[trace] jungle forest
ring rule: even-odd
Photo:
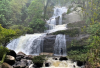
[[[73,68],[100,68],[100,19],[100,0],[0,0],[0,68],[38,68],[42,67],[43,68],[48,67],[52,68],[56,67]]]

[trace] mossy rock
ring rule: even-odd
[[[45,56],[41,55],[39,56],[35,56],[32,61],[33,61],[34,64],[38,67],[42,67],[44,60]]]
[[[80,31],[79,28],[72,28],[74,29],[69,29],[60,31],[54,32],[53,35],[61,34],[68,35],[71,37],[73,37],[77,35],[79,35]]]

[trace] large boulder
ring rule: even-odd
[[[48,67],[52,64],[50,62],[46,62],[45,65],[45,67]]]
[[[26,67],[27,65],[28,64],[26,59],[21,59],[20,67]]]
[[[18,52],[17,55],[21,55],[25,56],[26,54],[22,52]]]
[[[16,63],[12,66],[15,68],[25,68],[29,65],[28,64],[26,59],[21,59],[21,61],[16,61]]]
[[[57,60],[59,59],[55,57],[52,59]]]
[[[77,66],[81,66],[85,64],[87,62],[83,61],[83,62],[78,60],[77,62]]]
[[[43,66],[43,63],[34,63],[36,66],[38,68]]]
[[[17,61],[20,61],[22,59],[27,55],[22,52],[18,52],[16,58]]]
[[[1,66],[1,68],[14,68],[12,66],[7,63],[3,63]]]
[[[31,55],[30,55],[25,55],[24,58],[25,59],[31,60],[35,57]]]
[[[60,61],[67,60],[69,60],[65,57],[60,57],[59,59]]]
[[[24,56],[17,55],[19,56],[16,57],[16,61],[20,61]]]
[[[32,63],[33,64],[32,60],[27,60],[27,64],[29,67]]]
[[[7,55],[6,56],[6,57],[4,61],[5,62],[11,65],[13,65],[15,62],[15,58],[13,56]]]
[[[12,50],[8,50],[10,51],[6,54],[9,55],[10,55],[14,57],[15,59],[16,57],[16,52]]]

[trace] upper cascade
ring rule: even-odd
[[[61,28],[59,26],[56,30],[55,28],[59,25],[62,25],[62,14],[67,13],[67,8],[65,7],[55,7],[54,9],[54,13],[52,17],[48,20],[47,21],[48,26],[49,30],[46,30],[46,33],[49,33],[61,30],[65,30],[66,28],[66,26],[61,26]],[[58,17],[58,21],[56,20]],[[60,29],[58,29],[59,27]],[[63,27],[63,28],[62,29],[62,27]]]

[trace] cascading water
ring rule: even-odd
[[[54,8],[54,13],[53,16],[47,21],[48,27],[50,29],[45,31],[46,33],[52,33],[52,32],[55,32],[60,30],[66,30],[66,24],[65,25],[62,25],[62,15],[63,13],[67,13],[67,8],[64,7],[56,7]],[[59,18],[59,21],[56,21],[57,18]],[[58,27],[57,29],[56,27]],[[57,24],[59,24],[57,25]],[[59,27],[60,26],[60,27]]]
[[[57,56],[61,55],[61,47],[63,50],[63,56],[66,56],[66,40],[65,35],[60,34],[59,33],[56,37],[54,49],[54,55],[58,55]]]
[[[62,26],[62,14],[67,12],[67,9],[64,7],[55,7],[54,9],[54,13],[52,17],[47,21],[47,23],[49,26],[49,30],[45,31],[47,32],[42,34],[37,33],[39,34],[27,34],[24,36],[22,36],[17,39],[15,39],[8,44],[7,47],[12,50],[13,50],[18,53],[19,52],[21,52],[19,51],[26,53],[24,54],[31,55],[29,54],[34,55],[39,55],[39,52],[40,54],[43,50],[43,42],[44,38],[48,32],[49,33],[55,32],[59,30],[65,30],[66,28],[66,24],[63,24]],[[60,42],[61,46],[62,45],[64,44],[65,45],[65,43],[64,43],[65,39],[64,37],[66,36],[59,35],[58,34],[57,39],[59,37],[61,39],[62,37],[64,40]],[[59,19],[57,23],[56,18],[58,18],[59,16]],[[56,38],[55,44],[56,43],[57,46],[57,40]],[[61,47],[63,48],[64,46]],[[65,51],[64,54],[65,56]],[[58,26],[57,24],[58,22]],[[59,54],[58,52],[57,54]],[[60,37],[61,36],[61,38]]]
[[[12,42],[7,45],[8,48],[16,51],[17,53],[21,51],[28,55],[33,54],[33,55],[37,55],[42,52],[43,48],[42,49],[43,43],[43,37],[47,36],[45,35],[47,34],[31,34],[33,35],[28,35],[22,36],[19,38],[12,41],[10,41]]]

